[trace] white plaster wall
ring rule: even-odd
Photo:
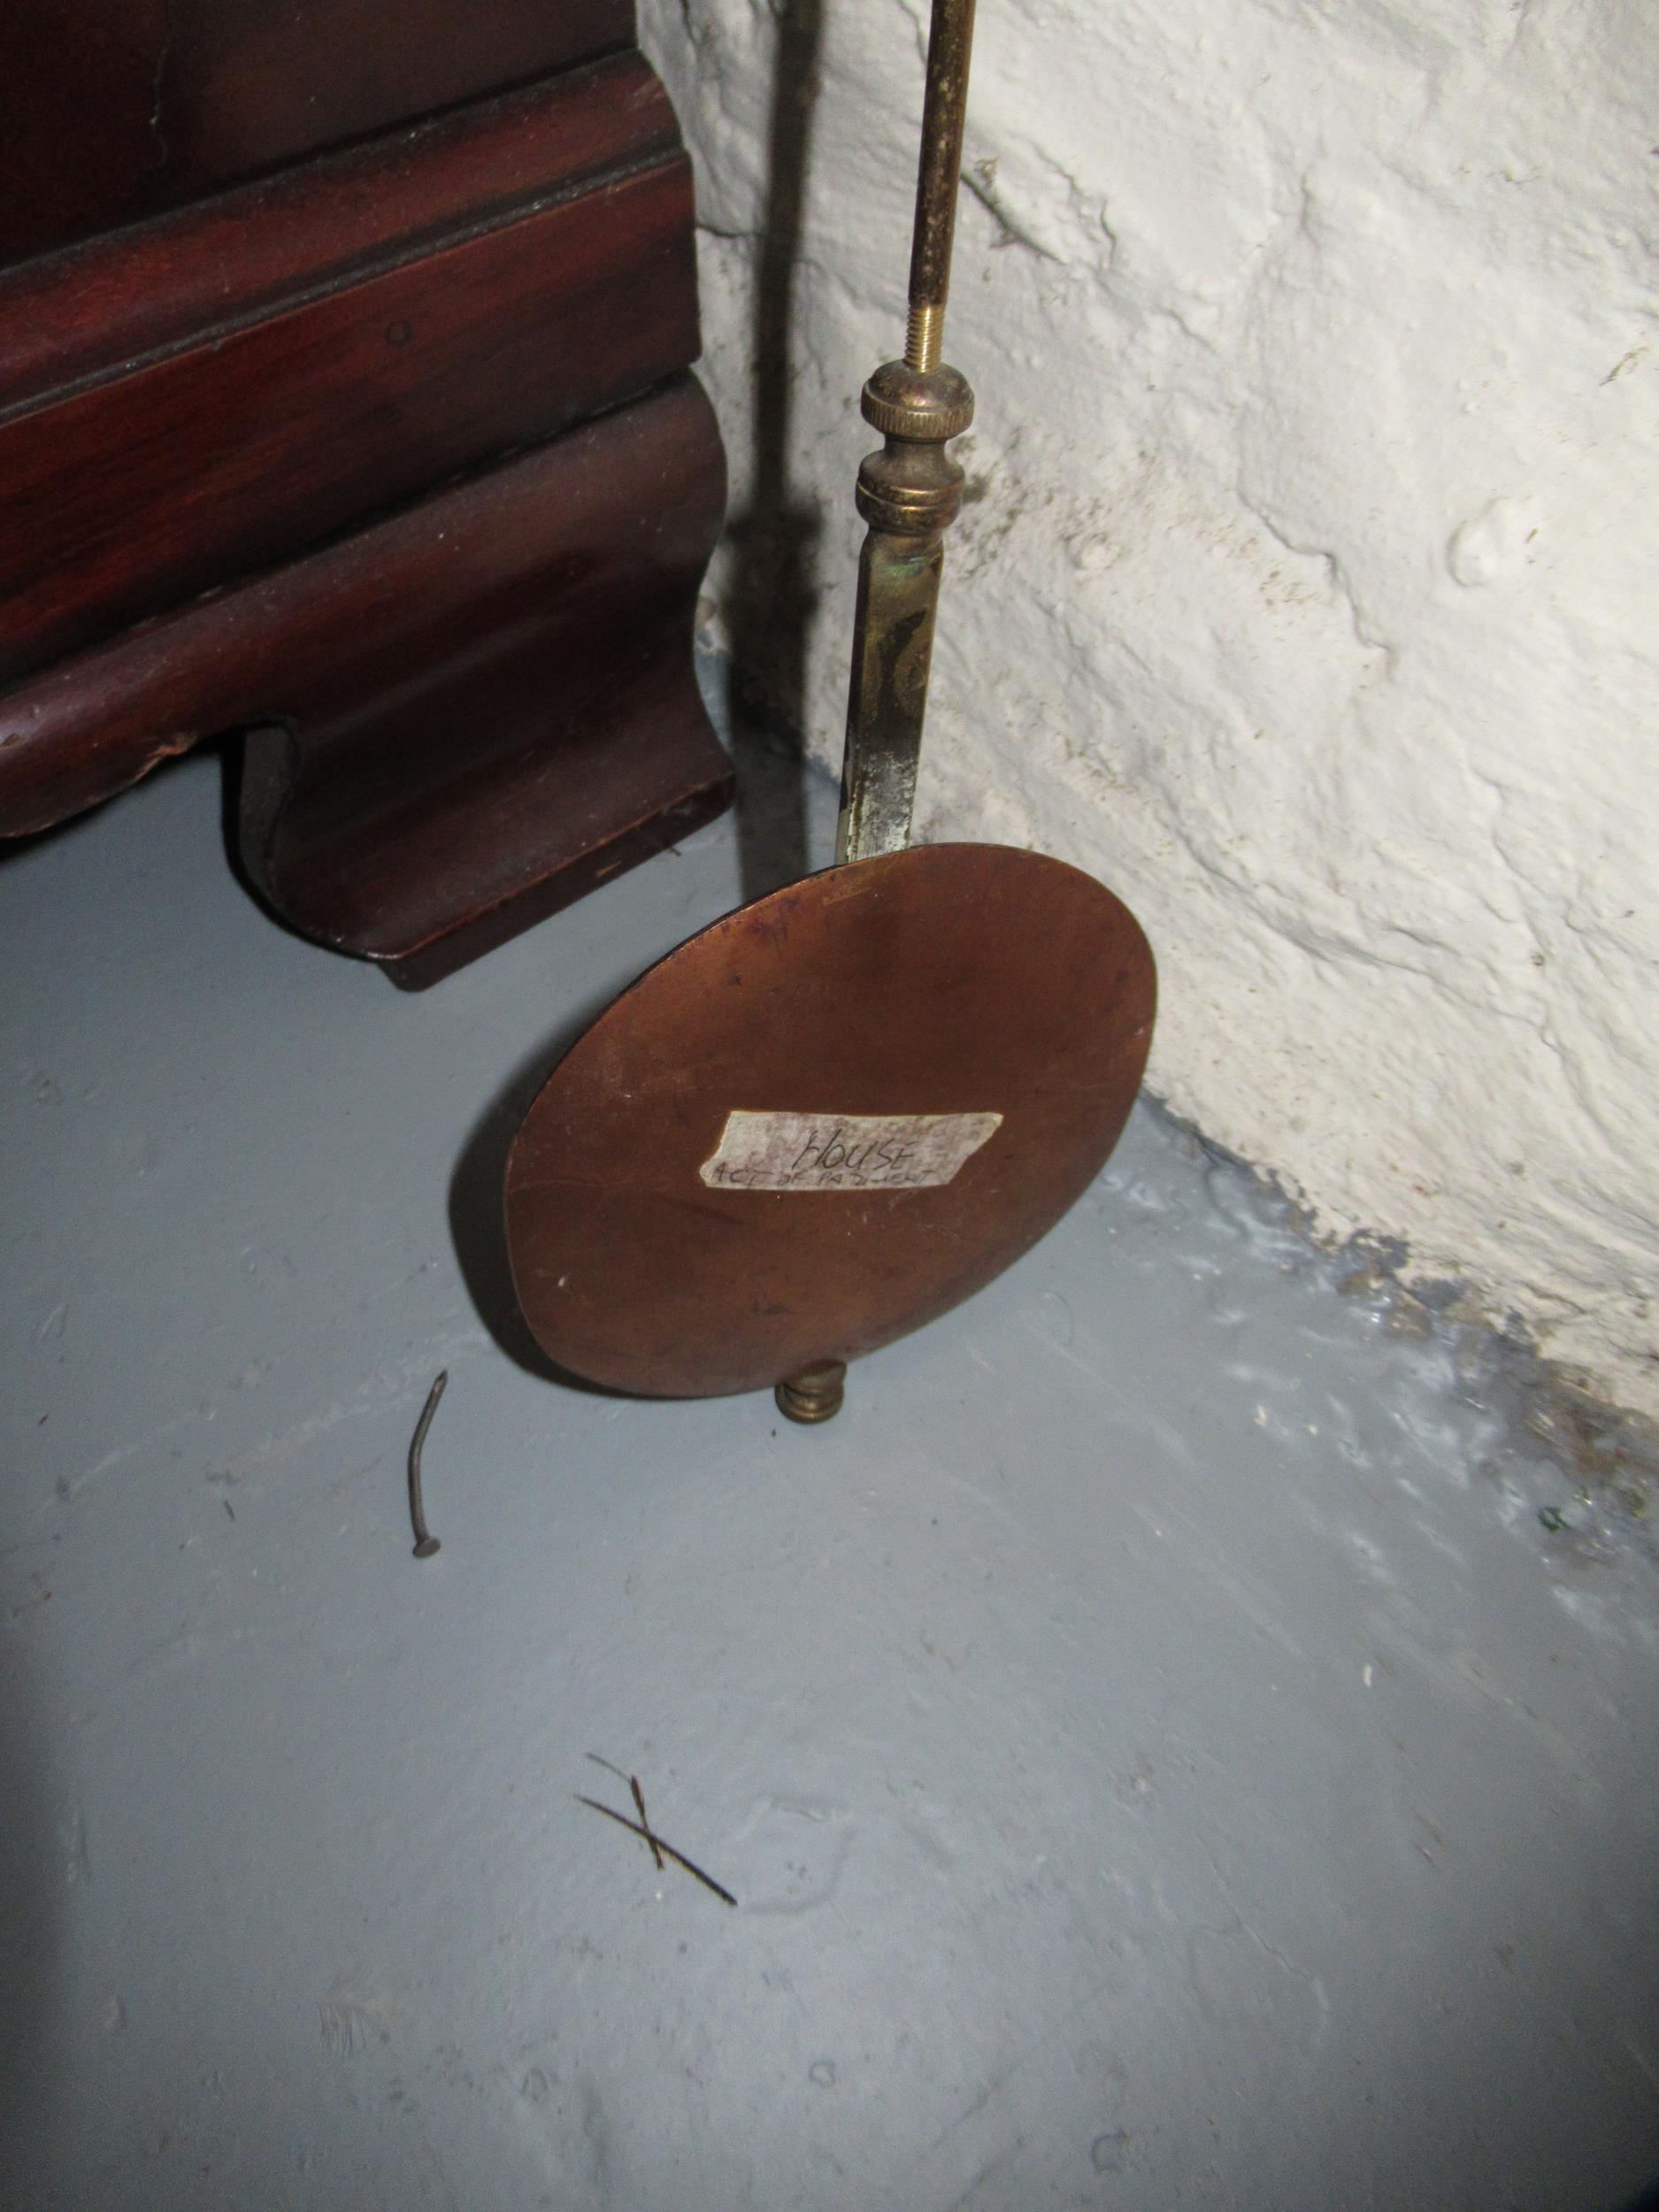
[[[1461,1272],[1619,1400],[1659,1412],[1652,1306],[1659,1197],[1659,919],[1652,855],[1659,824],[1659,344],[1653,288],[1659,231],[1659,12],[1638,0],[982,0],[949,355],[977,386],[980,419],[960,447],[974,495],[949,550],[921,814],[926,833],[1026,841],[1094,869],[1138,910],[1158,951],[1164,990],[1153,1085],[1208,1133],[1298,1187],[1333,1234],[1361,1226],[1405,1236],[1419,1272]],[[828,0],[795,317],[794,490],[824,507],[809,675],[812,747],[838,759],[856,531],[849,488],[869,435],[855,410],[863,376],[899,346],[926,12],[918,0]],[[708,378],[726,430],[739,521],[749,495],[753,276],[764,224],[775,14],[757,0],[646,0],[643,35],[671,86],[699,167]]]

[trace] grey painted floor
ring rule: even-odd
[[[4,971],[4,1849],[0,2187],[16,2207],[783,2212],[785,2208],[1613,2208],[1659,2175],[1655,1575],[1641,1551],[1539,1525],[1571,1490],[1468,1390],[1445,1343],[1393,1326],[1386,1300],[1350,1297],[1250,1180],[1146,1110],[1097,1188],[1047,1243],[974,1304],[856,1370],[845,1415],[818,1432],[781,1424],[768,1399],[644,1406],[559,1389],[523,1363],[503,1307],[491,1206],[511,1100],[573,1018],[735,895],[733,832],[718,826],[424,998],[283,935],[226,872],[215,764],[194,760],[0,869]],[[734,1911],[573,1797],[627,1798],[589,1752],[640,1775],[654,1821],[739,1897]],[[411,1426],[436,1369],[452,1375],[426,1453],[437,1560],[411,1559],[402,1468]]]

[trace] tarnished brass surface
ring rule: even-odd
[[[943,444],[972,419],[972,394],[956,371],[914,372],[891,363],[864,388],[864,412],[907,426],[861,464],[856,495],[859,511],[870,526],[860,556],[837,858],[852,861],[901,850],[909,843],[926,710],[933,637],[943,562],[943,531],[959,512],[964,475]],[[880,387],[903,379],[906,388],[891,399]]]
[[[974,20],[974,0],[934,0],[931,20],[926,81],[910,282],[910,317],[906,358],[911,366],[926,371],[939,365],[944,307],[948,297]]]
[[[909,842],[943,552],[941,536],[903,539],[872,528],[861,550],[855,618],[854,670],[838,858],[852,860],[902,850]]]
[[[879,368],[864,387],[862,412],[887,441],[882,453],[867,456],[858,471],[857,505],[869,527],[860,560],[838,851],[840,860],[853,861],[903,849],[910,837],[942,558],[942,533],[959,512],[963,472],[942,449],[972,420],[974,399],[965,378],[941,363],[973,22],[973,0],[934,0],[927,64],[927,86],[914,221],[906,355]]]
[[[908,313],[904,365],[925,372],[939,365],[941,354],[945,308],[943,303],[912,302]]]
[[[974,412],[974,396],[964,376],[949,368],[918,371],[904,362],[888,362],[872,374],[861,394],[861,411],[865,419],[884,437],[941,443],[958,435],[971,426]]]
[[[1122,1128],[1141,1081],[1153,1018],[1155,972],[1143,934],[1125,908],[1094,879],[1056,860],[996,845],[938,845],[830,870],[750,904],[695,936],[625,993],[574,1045],[533,1105],[511,1149],[506,1187],[508,1243],[518,1294],[533,1334],[557,1363],[593,1381],[643,1394],[701,1396],[767,1387],[826,1360],[852,1360],[946,1311],[996,1276],[1064,1214],[1100,1169]],[[748,1188],[711,1186],[703,1176],[733,1110],[825,1118],[1001,1115],[1001,1124],[945,1183],[926,1187]]]
[[[835,1360],[820,1362],[779,1384],[774,1392],[775,1402],[785,1417],[800,1425],[815,1425],[828,1420],[840,1411],[844,1401],[847,1369],[844,1361]]]

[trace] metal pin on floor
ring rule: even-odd
[[[419,1417],[410,1448],[408,1464],[409,1503],[415,1540],[413,1555],[419,1560],[435,1555],[440,1548],[439,1540],[429,1532],[425,1517],[421,1476],[421,1459],[425,1440],[434,1416],[447,1383],[447,1371],[441,1371],[434,1382]]]

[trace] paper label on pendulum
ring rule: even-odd
[[[947,1185],[1001,1125],[1003,1117],[995,1112],[870,1117],[734,1110],[728,1114],[718,1144],[699,1171],[704,1186],[773,1192],[927,1188]]]

